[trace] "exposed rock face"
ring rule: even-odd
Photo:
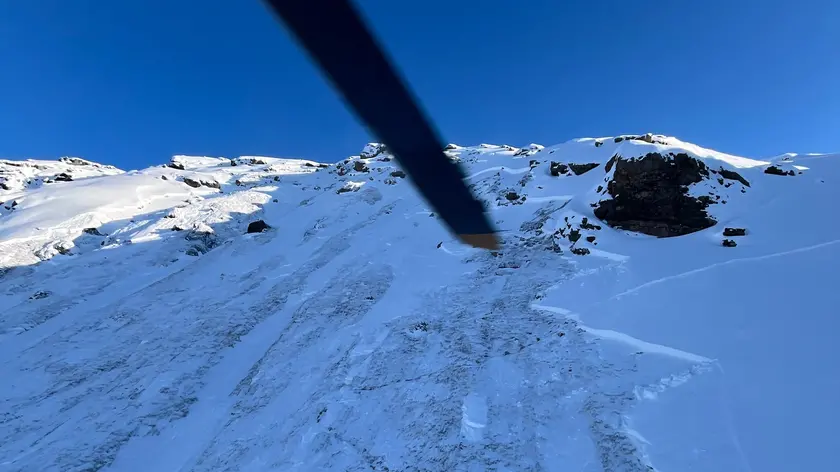
[[[710,202],[688,195],[688,186],[709,178],[709,170],[704,163],[683,153],[665,156],[658,153],[649,153],[643,157],[631,160],[616,156],[609,161],[615,168],[613,179],[608,183],[607,191],[612,198],[598,203],[594,211],[596,216],[611,226],[659,237],[669,237],[687,234],[713,226],[717,222],[705,212]]]
[[[776,166],[771,165],[764,170],[764,173],[773,175],[786,176],[795,176],[795,171],[791,170],[786,171]]]
[[[260,233],[267,230],[271,227],[262,220],[257,220],[249,224],[247,229],[247,233]]]
[[[552,176],[557,176],[568,173],[569,169],[567,165],[558,162],[552,161],[550,164],[550,172]]]
[[[599,167],[599,164],[595,163],[581,164],[576,164],[570,163],[569,166],[572,172],[576,175],[581,175],[595,168]]]
[[[731,180],[736,180],[748,187],[752,185],[742,176],[738,173],[730,170],[725,169],[721,169],[718,171],[723,178]]]
[[[183,182],[189,186],[194,188],[198,188],[204,186],[211,188],[220,189],[220,184],[213,180],[203,180],[205,179],[197,180],[188,177],[184,177]]]

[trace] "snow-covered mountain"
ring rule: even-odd
[[[840,225],[832,217],[840,188],[840,155],[788,154],[761,161],[729,155],[656,134],[573,140],[556,146],[447,146],[446,152],[466,168],[473,191],[484,200],[503,236],[503,250],[494,253],[460,245],[435,218],[383,145],[374,144],[338,164],[262,157],[218,158],[177,156],[167,165],[129,172],[75,158],[52,161],[0,161],[0,471],[538,471],[760,471],[833,470],[840,439],[834,427],[840,420],[840,348],[835,340],[840,302],[833,269],[840,264]]]

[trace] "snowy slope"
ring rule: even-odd
[[[446,152],[466,168],[473,191],[485,201],[503,235],[503,250],[492,253],[463,246],[439,224],[383,146],[372,144],[339,164],[250,156],[235,159],[177,156],[167,165],[128,173],[92,163],[0,161],[6,187],[0,188],[0,379],[0,471],[208,471],[212,470],[543,471],[759,471],[832,470],[840,437],[832,431],[840,419],[836,309],[840,302],[832,271],[840,261],[839,224],[830,216],[840,188],[840,155],[785,155],[758,161],[713,151],[669,137],[648,135],[576,140],[553,146],[448,146]],[[705,198],[712,226],[677,237],[660,238],[621,229],[627,222],[602,221],[595,215],[624,171],[649,164],[652,153],[679,167],[688,159],[703,178],[682,187],[687,198]],[[261,219],[270,229],[246,235],[249,224]],[[71,180],[54,177],[74,170]]]

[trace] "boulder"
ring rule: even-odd
[[[263,220],[257,220],[249,224],[247,229],[247,233],[259,233],[264,232],[270,228],[270,226],[266,224]]]
[[[730,228],[728,227],[724,229],[723,235],[727,237],[746,236],[746,229],[744,228]]]

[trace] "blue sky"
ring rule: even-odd
[[[486,142],[525,145],[531,142],[551,144],[577,137],[651,131],[674,136],[723,151],[754,157],[793,152],[840,152],[840,2],[833,1],[624,1],[490,0],[356,0],[446,140],[466,145]],[[167,161],[172,154],[286,156],[335,161],[356,153],[371,138],[258,0],[146,0],[139,2],[32,0],[0,2],[0,157],[49,158],[72,155],[133,169]]]

